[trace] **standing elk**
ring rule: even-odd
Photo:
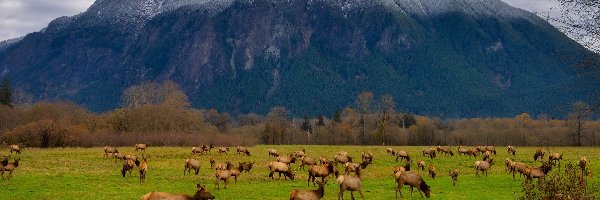
[[[451,149],[447,147],[437,146],[436,149],[438,153],[445,153],[443,154],[453,156],[454,154],[454,153]]]
[[[494,146],[485,146],[484,149],[484,151],[489,151],[493,153],[495,154],[493,155],[497,155],[497,154],[496,150]]]
[[[216,198],[210,193],[211,192],[206,191],[206,187],[199,184],[197,184],[197,189],[198,189],[194,196],[192,196],[185,194],[172,194],[164,192],[150,192],[145,195],[141,197],[141,200],[212,200]]]
[[[279,157],[280,155],[277,151],[277,150],[270,148],[272,149],[268,149],[268,156],[271,157],[271,156],[275,157]]]
[[[288,176],[291,180],[295,180],[294,179],[295,174],[291,171],[291,167],[287,164],[282,162],[273,161],[269,163],[269,171],[270,169],[269,177],[274,180],[273,175],[276,171],[277,172],[279,173],[279,177],[280,179],[282,172],[284,175],[284,179],[286,180]]]
[[[231,165],[226,169],[230,171],[230,175],[234,177],[235,184],[237,184],[237,177],[241,174],[243,166],[243,163],[238,163],[238,166],[235,166]]]
[[[201,147],[204,152],[206,152],[210,153],[211,151],[214,147],[212,144],[210,145],[202,145]]]
[[[329,163],[330,163],[329,159],[328,159],[324,157],[319,157],[319,164],[324,165],[322,164]]]
[[[334,161],[336,162],[336,166],[338,162],[339,163],[344,164],[348,162],[352,162],[352,157],[350,156],[346,153],[347,154],[338,154],[334,156]]]
[[[223,153],[228,154],[229,148],[230,147],[219,147],[218,149],[218,153],[221,155]]]
[[[560,162],[562,159],[562,157],[563,155],[559,153],[551,153],[548,157],[548,161],[552,163],[552,164],[556,164],[556,161],[558,161],[558,164],[560,170]]]
[[[8,158],[6,156],[2,162],[2,168],[0,168],[0,173],[2,178],[4,179],[4,174],[7,170],[9,172],[8,177],[9,180],[12,176],[13,171],[19,166],[19,164],[20,158],[15,159],[14,162],[8,162]]]
[[[483,160],[485,161],[489,161],[487,160],[491,159],[491,152],[489,151],[485,151],[485,153],[483,153]]]
[[[364,197],[362,189],[362,183],[360,178],[358,177],[346,175],[343,175],[338,177],[337,182],[339,186],[340,190],[338,194],[338,199],[343,199],[343,193],[347,190],[351,191],[351,199],[355,199],[353,195],[353,191],[358,191],[362,199],[364,199]]]
[[[526,164],[521,162],[517,162],[513,161],[511,165],[512,165],[511,168],[513,169],[512,172],[513,176],[513,180],[515,180],[515,173],[518,172],[520,173],[520,176],[526,174],[528,168],[529,168]]]
[[[425,161],[421,160],[419,160],[417,164],[418,164],[418,168],[420,168],[423,172],[424,170],[424,168],[426,165]]]
[[[241,163],[242,165],[242,166],[241,170],[243,171],[250,172],[250,171],[252,168],[254,164],[254,161],[250,162],[245,162]]]
[[[507,151],[509,154],[516,155],[516,148],[513,146],[507,146]]]
[[[193,169],[195,171],[195,175],[198,175],[200,168],[200,162],[198,160],[192,159],[187,159],[185,160],[184,171],[183,170],[185,176],[186,170],[190,175],[190,171]]]
[[[361,157],[363,161],[369,161],[367,162],[372,163],[373,159],[373,155],[371,151],[366,151],[368,152],[362,152],[362,156]]]
[[[250,151],[246,148],[248,147],[241,146],[237,146],[236,150],[236,154],[242,153],[248,156],[250,156]]]
[[[191,154],[192,155],[198,154],[202,154],[204,151],[202,147],[192,147]]]
[[[538,157],[541,157],[541,161],[542,160],[544,159],[545,151],[543,148],[539,148],[536,152],[533,157],[535,162],[536,160],[537,162]]]
[[[308,166],[315,165],[317,164],[316,160],[310,157],[306,156],[305,156],[301,158],[301,165],[299,167],[300,169],[304,169],[304,166]]]
[[[143,158],[143,161],[138,165],[139,169],[140,177],[140,183],[141,183],[145,182],[146,176],[148,169],[147,158]]]
[[[588,172],[587,174],[587,166],[589,162],[589,161],[586,156],[582,157],[581,157],[579,161],[578,165],[580,168],[582,172],[582,176],[584,177],[587,176]]]
[[[215,176],[215,187],[216,189],[220,189],[219,183],[222,179],[224,183],[224,188],[226,189],[227,184],[228,180],[231,176],[231,171],[226,169],[224,170],[219,170],[221,169],[217,170],[216,169]]]
[[[459,170],[455,168],[456,169],[454,169],[451,171],[449,171],[449,175],[452,179],[453,183],[453,186],[455,186],[457,181],[458,181]]]
[[[215,170],[226,170],[226,169],[231,167],[232,165],[232,163],[228,161],[224,163],[217,163],[215,166]]]
[[[119,160],[124,160],[126,157],[126,155],[119,152],[115,153],[113,153],[113,155],[115,159],[115,163]]]
[[[402,196],[401,190],[404,184],[405,185],[409,185],[411,190],[411,198],[412,196],[414,187],[417,187],[420,195],[423,197],[423,194],[421,194],[421,190],[424,194],[425,192],[425,197],[430,198],[430,188],[425,182],[421,176],[415,173],[411,172],[399,172],[395,174],[396,184],[396,198],[398,197],[398,193],[400,193],[401,198]]]
[[[526,169],[524,174],[526,175],[526,181],[528,181],[534,178],[537,178],[538,180],[538,184],[542,183],[543,182],[546,175],[552,168],[552,163],[548,162],[543,162],[541,167],[530,167]]]
[[[11,155],[14,151],[17,154],[21,154],[21,150],[22,150],[20,146],[21,145],[15,144],[10,144],[12,145],[8,145]]]
[[[305,155],[305,149],[303,148],[299,151],[297,150],[292,153],[291,156],[298,158],[304,157]]]
[[[509,172],[507,173],[511,173],[515,170],[514,166],[515,168],[515,162],[513,162],[510,158],[506,158],[505,161],[505,171]]]
[[[216,161],[212,158],[211,157],[209,161],[211,168],[215,167],[215,165]]]
[[[435,148],[431,148],[433,149],[424,149],[422,150],[423,156],[428,156],[431,158],[429,159],[434,159],[436,156],[436,152]]]
[[[407,162],[405,165],[406,166],[396,166],[392,169],[394,169],[393,173],[394,171],[394,175],[395,174],[399,172],[403,172],[410,171],[410,163]]]
[[[339,173],[336,169],[333,163],[326,163],[322,165],[313,165],[309,166],[308,171],[308,186],[310,186],[311,179],[314,187],[316,177],[321,177],[321,181],[325,181],[324,178],[331,174],[333,174],[337,177],[339,177]]]
[[[392,155],[390,156],[395,156],[396,154],[396,152],[391,148],[387,148],[386,150],[387,154]]]
[[[104,156],[105,158],[108,157],[109,153],[111,155],[115,155],[115,153],[119,153],[119,152],[115,147],[111,146],[106,146],[103,148],[104,152]]]
[[[290,194],[290,200],[316,200],[321,199],[324,195],[324,185],[328,182],[326,181],[316,181],[319,186],[317,190],[293,190]]]
[[[292,155],[288,156],[281,156],[277,157],[276,161],[281,162],[288,164],[289,166],[291,163],[295,163],[296,161],[296,157]]]
[[[146,144],[135,144],[134,146],[135,148],[136,153],[138,150],[145,152],[145,149],[149,146]]]
[[[436,174],[436,170],[434,166],[433,165],[429,165],[428,170],[429,176],[433,179],[435,179]]]
[[[406,151],[399,151],[395,153],[396,157],[396,162],[398,162],[398,158],[401,158],[407,161],[410,161],[411,159],[408,152]]]
[[[132,171],[135,165],[135,161],[134,160],[130,158],[126,158],[124,161],[121,172],[122,176],[125,177],[127,171],[129,171],[131,177],[131,175]]]
[[[358,163],[348,162],[344,164],[345,168],[345,174],[347,175],[351,172],[355,172],[356,176],[359,177],[360,177],[361,173],[361,170],[366,168],[369,164],[371,164],[372,163],[367,160],[362,161],[364,162]]]
[[[460,144],[457,151],[458,153],[458,155],[467,155],[468,157],[469,153],[469,149],[467,148],[465,148],[461,145]]]
[[[493,164],[493,159],[489,159],[489,161],[476,161],[475,164],[476,174],[479,178],[479,172],[480,170],[483,174],[484,172],[487,178],[488,171],[491,167]]]

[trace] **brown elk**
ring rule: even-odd
[[[483,174],[484,172],[487,178],[488,171],[491,167],[493,164],[493,159],[489,159],[489,161],[476,161],[475,164],[476,174],[479,178],[479,172],[480,170]]]
[[[424,149],[422,150],[423,156],[427,156],[426,155],[430,157],[430,159],[432,159],[436,157],[436,152],[435,148],[431,148],[433,149]]]
[[[331,174],[333,174],[337,177],[339,177],[339,173],[336,169],[333,163],[326,163],[322,165],[313,165],[309,166],[308,171],[308,182],[307,180],[309,187],[310,185],[311,179],[314,187],[316,177],[321,177],[321,181],[324,181],[325,177],[326,177]]]
[[[241,174],[243,166],[243,163],[238,163],[238,166],[229,165],[227,169],[228,170],[230,171],[230,175],[234,177],[234,180],[237,185],[237,177]]]
[[[138,150],[145,152],[145,149],[149,146],[146,144],[135,144],[134,146],[135,148],[136,153]]]
[[[299,151],[297,150],[292,153],[291,156],[298,158],[304,157],[305,155],[305,149],[303,148]]]
[[[301,158],[301,166],[300,164],[299,168],[304,169],[304,166],[308,166],[315,165],[317,164],[316,160],[310,157],[306,156],[305,156]]]
[[[292,155],[288,156],[281,156],[277,157],[277,161],[285,163],[289,165],[296,162],[296,157]]]
[[[104,157],[108,157],[109,154],[112,155],[116,154],[114,153],[119,153],[119,152],[115,147],[111,146],[106,146],[103,148],[104,152]]]
[[[445,153],[443,154],[453,156],[454,154],[454,152],[450,149],[447,147],[437,146],[436,149],[438,153]]]
[[[404,151],[399,151],[395,153],[396,157],[396,162],[398,162],[398,158],[401,158],[407,161],[410,161],[411,159],[408,152]]]
[[[220,188],[219,183],[222,179],[224,183],[224,188],[226,188],[228,180],[231,176],[231,171],[226,169],[224,170],[217,169],[215,173],[215,188],[218,189]]]
[[[328,159],[324,157],[319,157],[319,163],[322,165],[326,163],[330,163],[329,159]]]
[[[509,154],[516,155],[516,148],[513,146],[507,146],[507,151]]]
[[[254,161],[250,162],[244,162],[243,161],[241,170],[243,171],[250,172],[250,171],[252,168],[254,164]]]
[[[212,158],[211,157],[209,161],[211,168],[215,167],[215,165],[216,161]]]
[[[221,154],[223,153],[228,154],[229,148],[230,147],[219,147],[218,149],[218,153]]]
[[[131,177],[131,175],[132,171],[135,165],[135,160],[134,160],[130,158],[126,158],[124,161],[121,172],[122,176],[125,177],[127,171],[129,171]]]
[[[510,167],[514,170],[512,172],[513,176],[513,180],[515,180],[515,173],[518,172],[520,173],[520,176],[525,174],[526,173],[528,168],[529,168],[526,164],[521,162],[517,162],[513,161],[511,165],[513,165]]]
[[[484,153],[485,151],[485,146],[476,146],[475,149],[476,152],[479,153]]]
[[[143,161],[138,165],[139,169],[140,177],[140,183],[146,182],[145,181],[146,176],[148,169],[147,158],[143,158]]]
[[[515,169],[515,167],[514,169],[515,165],[513,161],[509,158],[506,158],[505,161],[505,168],[506,166],[505,171],[506,171],[510,173],[512,173]]]
[[[491,159],[491,152],[489,151],[485,151],[483,154],[483,160],[485,161],[489,161],[487,160]]]
[[[387,154],[392,155],[390,156],[395,156],[396,154],[396,152],[391,148],[387,148],[386,150]]]
[[[493,153],[495,154],[493,155],[497,155],[497,154],[496,150],[494,146],[485,146],[484,149],[484,151],[489,151]]]
[[[394,174],[399,173],[397,172],[401,172],[410,171],[410,163],[407,162],[404,166],[396,166],[392,169],[394,169]]]
[[[118,160],[122,160],[126,159],[126,155],[119,152],[115,153],[113,153],[113,155],[115,159],[115,164],[117,161]]]
[[[210,145],[202,145],[201,147],[204,152],[206,152],[210,153],[211,151],[214,147],[212,144]]]
[[[338,194],[338,199],[343,199],[343,193],[347,190],[351,191],[351,199],[355,199],[353,195],[353,191],[358,191],[362,199],[364,199],[364,197],[362,189],[362,183],[360,178],[354,176],[344,175],[338,177],[337,182],[339,186],[340,190]]]
[[[362,156],[361,157],[363,161],[367,161],[371,163],[372,163],[373,159],[373,155],[371,151],[366,151],[368,152],[362,152]]]
[[[559,164],[559,169],[560,167],[560,162],[562,159],[563,155],[559,153],[551,153],[548,157],[549,162],[553,163],[554,164],[555,164],[557,160]]]
[[[465,148],[461,145],[460,144],[457,151],[458,153],[458,155],[469,155],[469,149],[467,148]]]
[[[336,164],[339,163],[344,164],[348,162],[352,162],[352,157],[350,156],[346,153],[347,154],[338,154],[334,156],[334,161],[335,159]]]
[[[538,157],[541,157],[541,161],[542,160],[544,159],[545,151],[543,148],[539,148],[536,152],[533,157],[534,157],[534,161],[537,161]]]
[[[541,167],[530,167],[526,169],[524,174],[526,175],[526,181],[528,181],[534,178],[537,178],[539,183],[543,182],[546,174],[552,169],[552,163],[548,161],[549,162],[543,162]]]
[[[419,160],[417,164],[418,164],[418,168],[420,168],[423,172],[424,170],[424,168],[426,165],[425,161],[421,160]]]
[[[273,179],[273,174],[276,172],[278,172],[280,178],[282,173],[284,174],[284,179],[286,180],[288,176],[291,180],[294,180],[294,177],[295,175],[291,170],[290,166],[288,164],[281,162],[273,161],[269,163],[269,168],[270,172],[269,177]]]
[[[324,195],[324,185],[328,182],[326,181],[316,181],[319,186],[317,190],[293,190],[290,194],[290,200],[316,200],[321,199]]]
[[[206,191],[205,186],[201,186],[200,184],[197,184],[197,189],[198,189],[194,196],[192,196],[185,194],[172,194],[164,192],[150,192],[145,195],[141,197],[141,200],[211,200],[216,198],[210,193],[211,192]]]
[[[411,190],[411,196],[412,198],[413,188],[417,187],[420,195],[423,197],[423,194],[421,194],[421,190],[424,194],[425,192],[425,197],[430,198],[430,188],[425,182],[421,176],[415,173],[411,172],[399,172],[395,174],[396,184],[396,199],[398,195],[399,192],[401,197],[402,197],[401,188],[402,190],[403,185],[409,185]]]
[[[184,171],[184,176],[187,170],[188,174],[190,174],[190,171],[193,169],[195,171],[195,175],[198,175],[200,168],[200,162],[198,160],[192,159],[187,159],[185,160]]]
[[[250,151],[246,148],[248,147],[241,146],[237,146],[236,150],[236,154],[242,153],[248,156],[250,156]]]
[[[456,169],[454,169],[451,171],[449,171],[449,175],[452,179],[453,183],[453,186],[455,186],[457,181],[458,181],[459,170],[455,168]]]
[[[581,157],[579,161],[578,165],[580,168],[582,172],[582,176],[587,176],[588,172],[587,174],[587,166],[589,162],[589,161],[586,156],[582,157]]]
[[[0,168],[0,173],[3,179],[4,179],[4,174],[7,170],[9,172],[8,177],[9,180],[12,176],[13,171],[19,166],[20,158],[15,159],[14,162],[8,162],[8,158],[6,156],[2,162],[2,168]]]
[[[429,165],[428,170],[429,176],[433,179],[435,179],[436,174],[436,170],[434,166],[433,165]]]
[[[232,165],[232,163],[228,161],[224,163],[217,163],[215,166],[215,170],[226,170],[226,169],[231,167]]]
[[[364,162],[358,163],[348,162],[344,164],[345,168],[345,174],[347,175],[351,172],[355,172],[356,176],[360,177],[361,171],[361,170],[366,168],[369,164],[371,164],[372,163],[367,160],[362,161]]]
[[[268,156],[271,157],[271,156],[275,157],[279,157],[280,155],[277,151],[277,150],[270,148],[272,149],[268,149]]]
[[[204,151],[202,147],[192,147],[191,154],[192,155],[198,154],[202,154]]]

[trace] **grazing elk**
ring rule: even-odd
[[[429,165],[428,170],[429,176],[433,179],[435,179],[436,174],[436,170],[434,166],[433,165]]]
[[[507,146],[507,151],[509,154],[516,155],[516,150],[514,146]]]
[[[303,148],[299,151],[297,150],[293,152],[290,156],[297,157],[295,158],[300,158],[305,156],[305,149]]]
[[[8,158],[6,156],[2,162],[2,168],[0,168],[0,173],[2,178],[4,179],[4,174],[7,170],[9,172],[8,177],[9,180],[12,176],[13,171],[19,166],[20,158],[17,158],[13,161],[15,162],[8,162]]]
[[[280,155],[277,151],[277,150],[270,148],[272,149],[268,149],[268,156],[271,157],[271,156],[275,157],[279,157]]]
[[[346,153],[347,154],[338,154],[334,156],[334,161],[337,163],[335,164],[339,163],[344,164],[348,162],[352,162],[352,157],[350,156]]]
[[[582,176],[587,176],[588,172],[587,174],[587,166],[589,162],[589,161],[586,156],[582,157],[581,157],[579,161],[578,165],[580,168],[582,172]]]
[[[461,145],[460,144],[457,151],[458,153],[458,155],[469,155],[469,149],[467,148],[465,148]]]
[[[398,195],[399,192],[401,197],[402,197],[401,188],[402,190],[403,185],[409,185],[411,190],[411,196],[412,198],[413,188],[417,187],[420,195],[423,197],[423,194],[421,194],[421,190],[424,194],[425,192],[425,197],[430,198],[430,188],[425,182],[421,176],[415,173],[411,172],[399,172],[395,174],[396,184],[396,199]]]
[[[483,160],[485,161],[489,161],[487,160],[491,159],[491,152],[489,151],[485,151],[483,154]]]
[[[410,161],[411,159],[408,153],[409,152],[403,151],[399,151],[395,153],[396,157],[396,162],[398,162],[398,158],[401,158],[407,161]]]
[[[429,156],[431,160],[432,159],[436,157],[436,152],[435,148],[430,148],[432,149],[424,149],[422,150],[423,156]]]
[[[235,166],[231,165],[226,169],[230,171],[230,175],[234,177],[234,180],[237,185],[237,177],[241,174],[243,166],[243,163],[238,163],[238,166]]]
[[[331,174],[333,174],[337,177],[339,177],[339,173],[333,164],[334,163],[326,163],[322,165],[313,165],[309,166],[308,171],[308,178],[307,183],[309,187],[312,180],[314,186],[316,177],[321,177],[321,181],[324,181],[325,177],[326,177]]]
[[[324,185],[328,182],[326,181],[316,181],[316,182],[319,186],[317,190],[293,190],[290,194],[290,200],[316,200],[321,199],[324,195]]]
[[[358,191],[362,199],[364,199],[364,197],[362,189],[362,183],[360,178],[354,176],[344,175],[338,177],[337,182],[339,186],[340,190],[338,194],[338,199],[343,199],[343,193],[347,190],[351,191],[351,199],[355,199],[353,195],[353,191]]]
[[[559,168],[560,170],[560,162],[562,159],[562,157],[563,155],[559,153],[551,153],[548,157],[549,162],[553,163],[551,164],[556,164],[556,161],[558,161]]]
[[[364,160],[363,162],[359,163],[348,162],[344,164],[345,168],[345,174],[347,175],[351,172],[355,172],[356,176],[360,177],[361,173],[361,170],[366,168],[371,162],[367,161],[369,160]]]
[[[105,158],[108,157],[109,153],[111,155],[115,155],[116,153],[120,153],[119,152],[115,147],[111,146],[106,146],[103,148],[104,152],[104,156]]]
[[[315,165],[317,164],[316,160],[310,157],[306,156],[305,156],[301,158],[301,166],[300,164],[299,168],[304,169],[304,166],[308,166]]]
[[[284,180],[286,180],[288,176],[291,180],[294,180],[294,177],[295,175],[291,170],[290,166],[288,164],[281,162],[273,161],[269,163],[269,171],[270,169],[269,177],[273,179],[274,179],[273,175],[276,171],[277,172],[279,173],[279,177],[280,179],[282,172],[284,175]]]
[[[210,145],[206,146],[208,145],[202,145],[201,147],[204,152],[206,152],[210,153],[211,151],[214,147],[211,143]]]
[[[199,184],[197,184],[197,189],[198,189],[194,196],[192,196],[185,194],[172,194],[164,192],[150,192],[145,195],[141,197],[141,200],[212,200],[216,198],[210,193],[211,192],[206,191],[206,187]]]
[[[494,153],[494,155],[498,155],[497,154],[496,150],[494,146],[485,146],[484,149],[484,151],[488,152],[487,151]]]
[[[289,165],[292,163],[295,163],[296,159],[296,157],[292,155],[288,156],[281,156],[277,157],[277,161],[285,163]]]
[[[449,171],[449,175],[452,179],[453,183],[453,186],[455,186],[457,181],[458,181],[459,170],[455,168],[456,169],[454,169],[451,171]]]
[[[146,144],[135,144],[134,146],[135,148],[136,153],[138,150],[145,152],[145,149],[149,146]]]
[[[241,170],[243,171],[250,172],[250,171],[252,168],[254,164],[254,161],[250,162],[245,162],[241,163],[242,165],[242,166]]]
[[[454,154],[454,153],[451,149],[447,147],[437,146],[436,149],[438,153],[445,153],[443,154],[453,156]]]
[[[529,168],[526,164],[521,162],[517,162],[513,161],[511,165],[512,165],[511,168],[513,169],[512,172],[513,176],[513,180],[515,180],[515,173],[518,172],[520,173],[520,176],[525,174],[526,173],[528,168]]]
[[[484,172],[487,178],[488,171],[491,167],[493,164],[493,159],[489,159],[489,161],[476,161],[475,164],[476,174],[479,178],[479,172],[480,170],[483,174]]]
[[[534,157],[534,161],[537,161],[538,157],[541,157],[541,161],[542,160],[544,159],[545,151],[543,148],[539,148],[536,152],[533,157]]]
[[[184,171],[184,176],[187,170],[188,174],[190,174],[190,171],[193,169],[195,171],[195,175],[198,175],[200,168],[200,162],[198,160],[192,159],[187,159],[185,160]]]
[[[246,148],[248,147],[241,146],[237,146],[236,150],[236,154],[242,153],[248,156],[250,156],[250,151]]]
[[[387,148],[386,150],[387,154],[392,155],[390,156],[395,156],[396,155],[396,151],[395,151],[391,148]]]
[[[362,156],[361,157],[363,161],[369,161],[367,162],[372,163],[373,159],[373,155],[371,151],[366,151],[368,152],[362,152]]]
[[[418,168],[420,168],[423,172],[424,170],[424,168],[426,165],[425,161],[421,160],[419,160],[417,164],[418,164]]]
[[[219,147],[218,149],[218,153],[221,155],[223,153],[228,154],[229,148],[230,147]]]

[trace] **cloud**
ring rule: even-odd
[[[8,39],[20,37],[32,32],[38,31],[47,26],[48,23],[54,19],[63,16],[71,16],[85,11],[95,0],[0,0],[0,41]]]

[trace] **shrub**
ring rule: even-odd
[[[596,188],[587,183],[587,176],[584,176],[578,166],[569,163],[564,166],[564,171],[559,171],[549,174],[542,183],[538,184],[535,181],[523,182],[523,196],[518,199],[529,200],[539,199],[543,200],[552,199],[560,200],[575,199],[580,200],[595,199]]]

